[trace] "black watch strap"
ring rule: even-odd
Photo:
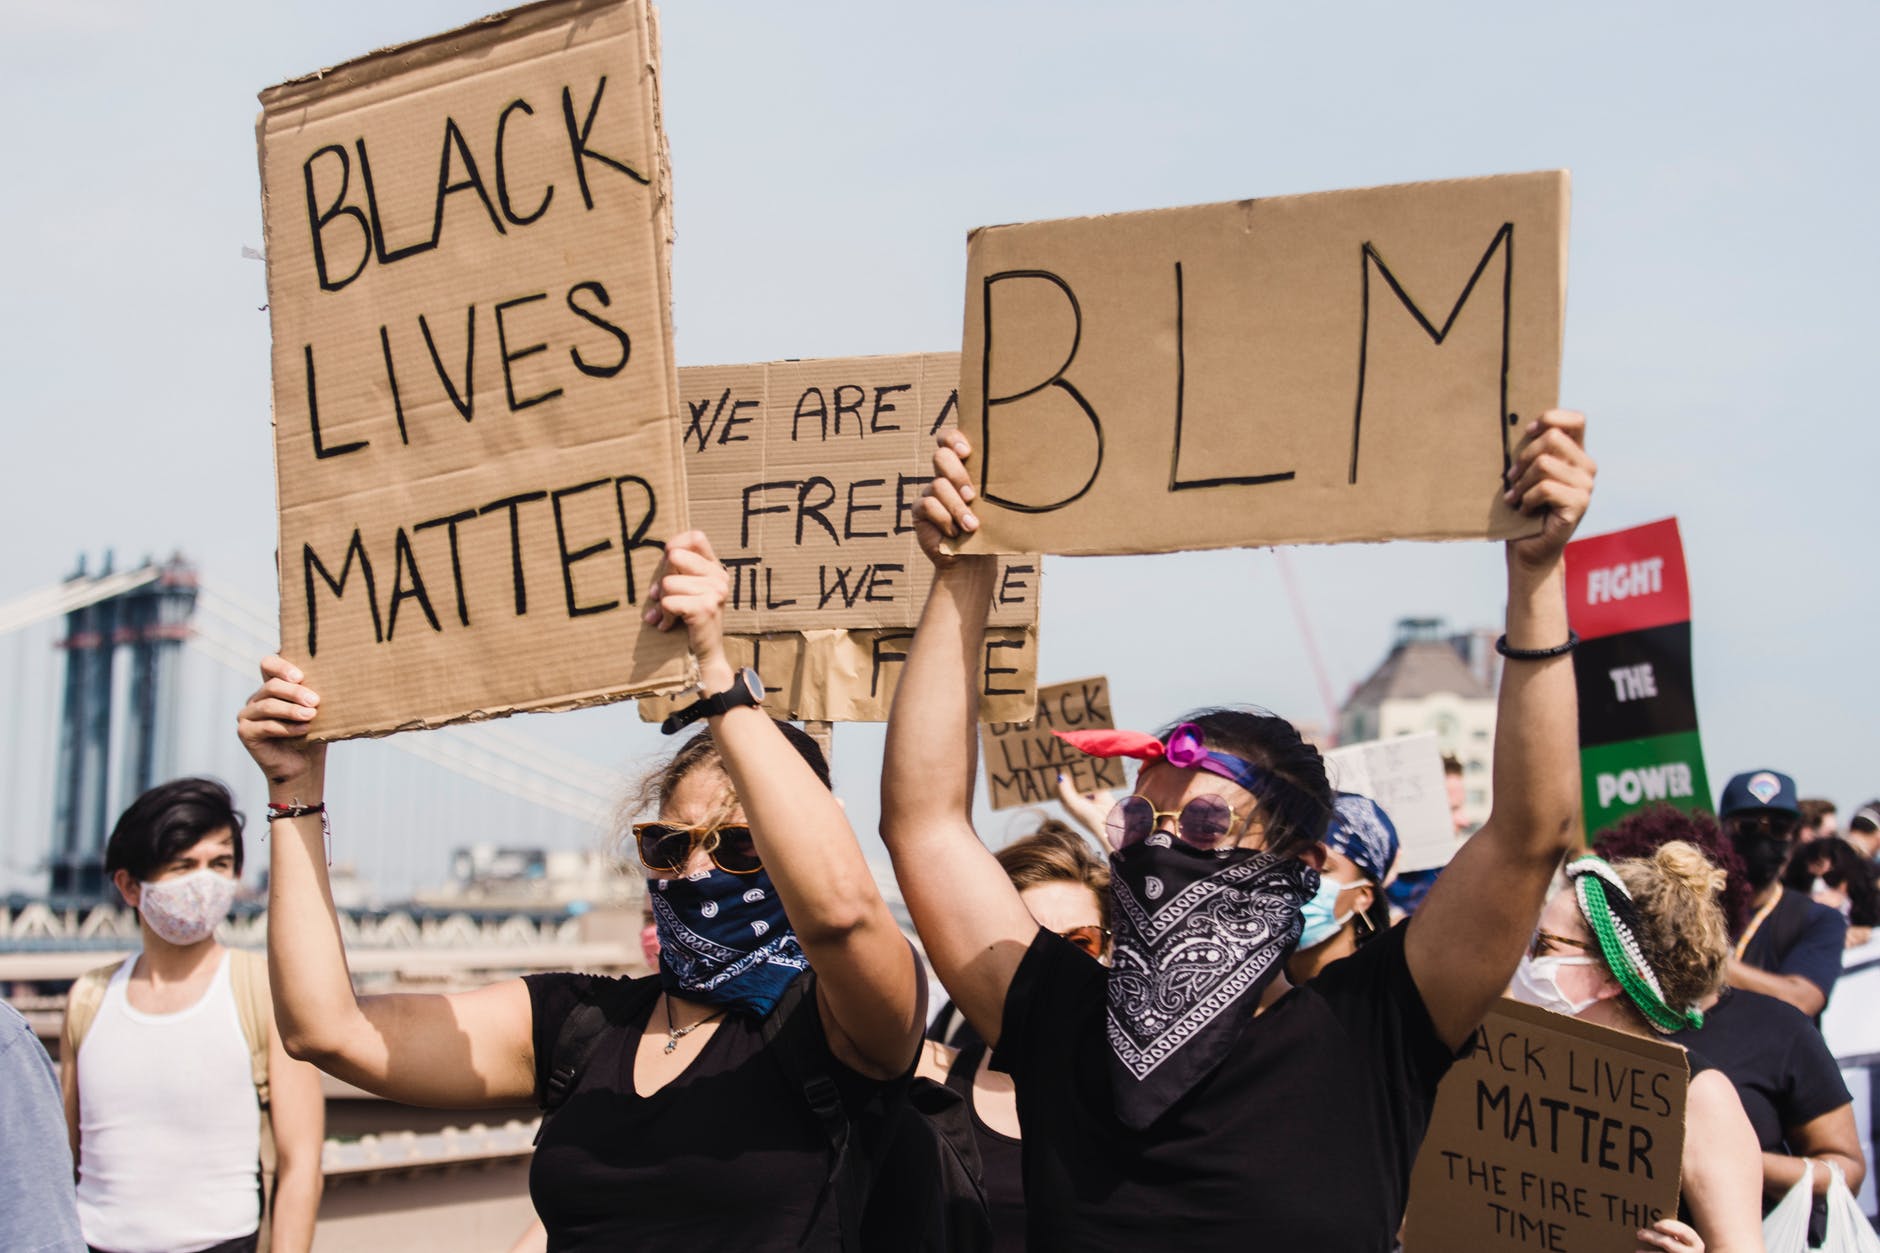
[[[672,735],[700,719],[719,715],[739,706],[760,706],[766,691],[754,668],[746,667],[736,673],[731,687],[720,693],[704,696],[668,716],[661,724],[662,734]]]

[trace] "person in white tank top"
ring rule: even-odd
[[[145,948],[114,971],[76,1048],[61,1059],[75,1161],[79,1220],[87,1245],[109,1253],[238,1253],[257,1248],[262,1221],[260,1108],[253,1065],[231,982],[232,955],[212,935],[232,903],[241,864],[241,817],[225,787],[210,780],[182,779],[152,789],[125,810],[106,848],[106,868],[127,903],[138,910]],[[324,1106],[316,1070],[288,1058],[270,1021],[268,1080],[277,1172],[268,1231],[274,1253],[301,1253],[310,1247],[321,1189]]]

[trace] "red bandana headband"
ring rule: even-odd
[[[1146,762],[1165,761],[1172,766],[1204,770],[1225,778],[1258,796],[1261,772],[1238,757],[1209,750],[1204,746],[1201,729],[1195,723],[1183,723],[1174,728],[1165,741],[1144,733],[1125,730],[1056,731],[1053,735],[1088,755],[1107,758],[1132,757]]]

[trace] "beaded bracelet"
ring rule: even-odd
[[[1521,649],[1510,646],[1506,634],[1501,635],[1497,640],[1495,646],[1497,652],[1505,658],[1512,660],[1546,660],[1568,654],[1582,641],[1576,632],[1569,630],[1567,641],[1560,645],[1544,649]]]

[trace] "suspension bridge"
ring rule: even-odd
[[[178,557],[125,570],[85,571],[0,605],[0,829],[0,898],[81,904],[113,896],[102,876],[102,847],[117,814],[144,786],[183,774],[208,775],[228,783],[248,815],[251,864],[266,865],[257,851],[266,791],[234,733],[234,714],[257,683],[257,660],[274,650],[278,631],[272,609],[201,576],[186,560]],[[561,747],[515,723],[483,723],[336,745],[327,798],[334,814],[334,856],[372,896],[395,902],[446,879],[456,852],[477,847],[575,852],[602,849],[630,780],[620,765],[653,746],[628,709],[613,714],[623,740],[593,757]]]

